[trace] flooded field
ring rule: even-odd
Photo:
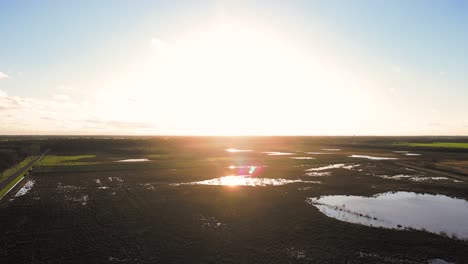
[[[163,138],[116,140],[110,146],[106,140],[83,140],[73,144],[68,141],[51,146],[50,159],[38,166],[6,197],[0,201],[0,244],[0,263],[17,263],[18,258],[29,263],[284,263],[468,263],[467,220],[468,176],[455,171],[439,170],[433,164],[466,164],[468,152],[434,152],[373,146],[341,143],[330,144],[338,139],[293,138],[216,138]]]
[[[303,160],[307,160],[316,159],[313,157],[290,157],[292,159]]]
[[[264,154],[272,156],[276,156],[289,155],[295,155],[294,153],[286,152],[263,152]]]
[[[118,162],[145,162],[150,160],[145,158],[144,158],[142,159],[126,159],[115,161]]]
[[[265,178],[253,177],[249,175],[239,175],[237,176],[226,176],[218,178],[202,181],[187,183],[187,184],[210,185],[233,186],[276,186],[288,184],[293,183],[302,183],[321,184],[317,181],[291,180],[285,179],[275,179]]]
[[[388,192],[370,197],[333,195],[334,196],[323,196],[319,198],[308,198],[306,202],[318,208],[323,213],[328,216],[343,221],[377,227],[381,227],[397,229],[414,229],[465,240],[468,240],[468,201],[441,195],[422,194],[411,192]]]
[[[28,193],[33,187],[35,183],[35,181],[33,180],[28,180],[15,195],[14,197],[17,197],[22,196]]]
[[[362,158],[372,160],[396,160],[399,158],[391,157],[380,157],[365,155],[352,155],[349,157],[356,158]]]

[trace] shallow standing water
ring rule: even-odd
[[[381,157],[365,155],[352,155],[348,157],[357,158],[362,158],[372,160],[396,160],[399,158],[389,157]]]
[[[236,176],[226,176],[218,178],[201,181],[186,183],[184,184],[197,185],[208,185],[231,186],[276,186],[288,184],[293,183],[305,183],[320,184],[320,181],[306,181],[298,179],[297,180],[293,180],[278,178],[275,179],[271,178],[264,178],[252,177],[249,175],[238,175]]]
[[[142,159],[126,159],[115,161],[118,162],[145,162],[150,160],[145,158],[144,158]]]
[[[229,148],[224,150],[227,152],[235,153],[238,152],[251,152],[252,150],[241,149]]]
[[[294,153],[284,152],[262,152],[265,154],[270,156],[274,156],[289,155],[294,155]]]
[[[316,207],[323,213],[328,216],[342,221],[378,227],[401,229],[406,229],[410,228],[414,229],[427,231],[432,233],[454,237],[465,240],[468,239],[468,201],[442,195],[420,194],[409,192],[387,192],[370,197],[337,195],[333,196],[323,196],[319,198],[308,198],[306,202]]]

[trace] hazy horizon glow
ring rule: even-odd
[[[142,1],[137,5],[112,1],[82,1],[78,3],[24,1],[20,3],[0,3],[0,35],[2,46],[0,50],[0,134],[46,134],[209,135],[468,135],[468,98],[466,72],[468,65],[466,59],[468,6],[457,1],[345,1],[296,1],[292,3],[261,1],[255,4],[247,1],[202,1],[197,4],[173,1]]]

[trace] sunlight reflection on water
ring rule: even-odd
[[[365,155],[352,155],[348,157],[357,158],[363,158],[371,160],[396,160],[399,158],[389,157],[381,157]]]
[[[142,159],[126,159],[115,161],[118,162],[145,162],[150,160],[145,158],[144,158]]]
[[[226,149],[225,151],[233,153],[240,152],[250,152],[253,150],[246,150],[231,148]]]
[[[293,183],[306,183],[319,184],[319,181],[313,181],[295,180],[291,180],[279,178],[279,179],[268,178],[264,178],[252,177],[248,175],[237,175],[239,176],[229,175],[231,176],[226,176],[218,178],[207,180],[188,183],[186,184],[197,185],[209,185],[232,186],[276,186],[288,184]]]
[[[274,156],[289,155],[295,155],[294,153],[284,152],[263,152],[263,153],[268,155],[270,156]]]

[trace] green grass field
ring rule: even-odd
[[[36,158],[38,156],[31,156],[29,157],[28,157],[19,163],[3,171],[2,175],[0,178],[0,182],[1,182],[9,177],[24,167],[30,162]]]
[[[11,182],[4,188],[1,190],[0,191],[0,199],[2,199],[5,194],[17,183],[25,177],[23,176],[27,173],[26,172],[20,175]]]
[[[96,162],[82,161],[78,161],[84,159],[95,158],[95,155],[84,155],[66,156],[62,156],[48,155],[38,163],[38,165],[43,166],[69,166],[90,165],[98,163]]]
[[[468,149],[468,143],[464,143],[446,142],[440,142],[424,143],[420,143],[402,142],[398,142],[400,143],[396,143],[396,145],[406,146],[417,147],[424,147],[443,148],[451,148]]]

